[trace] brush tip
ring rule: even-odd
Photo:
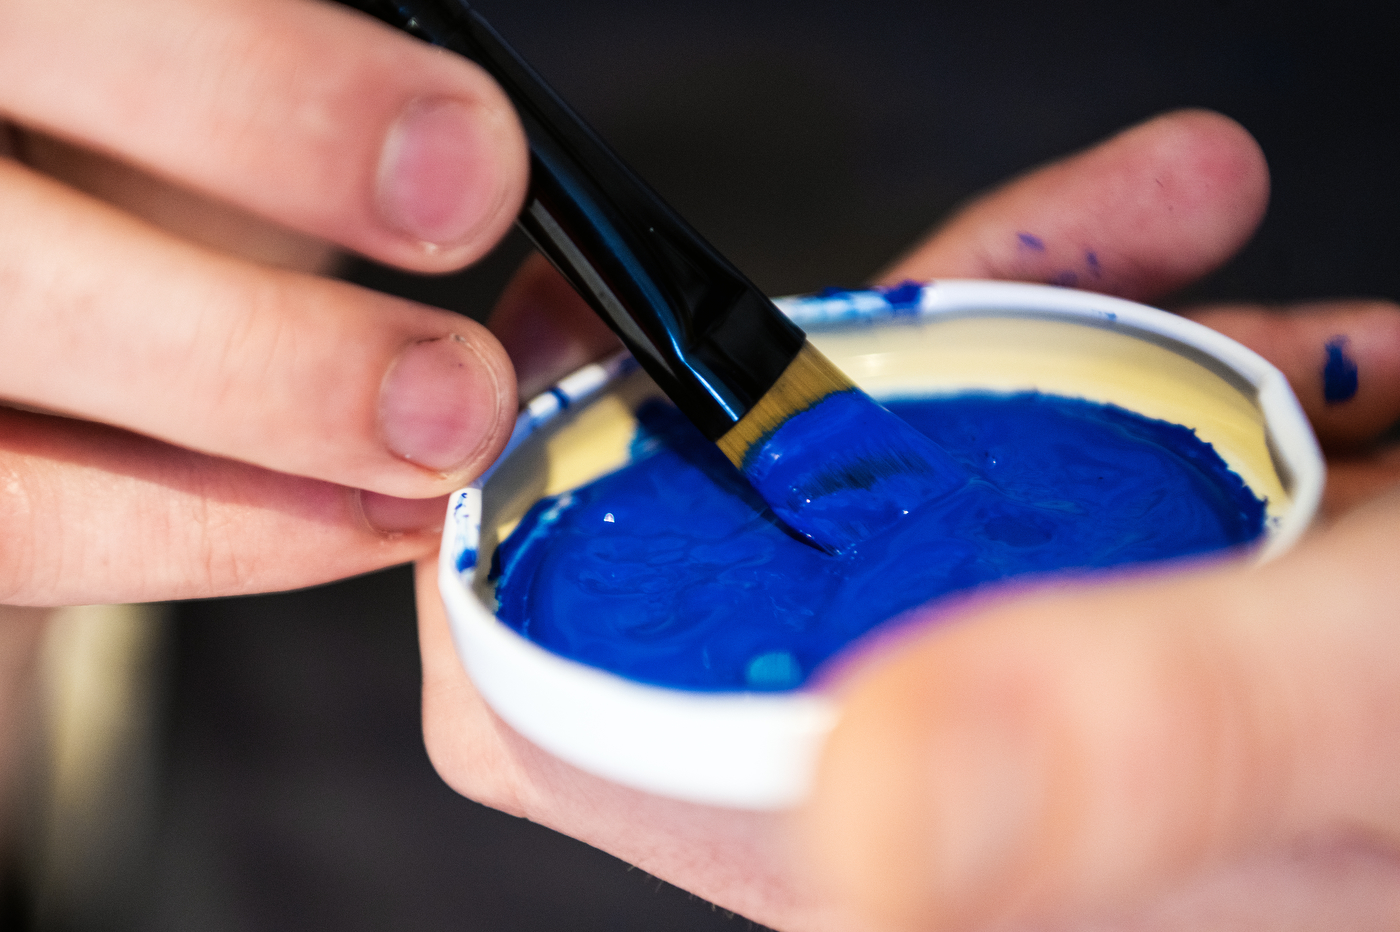
[[[736,465],[782,521],[803,538],[826,551],[837,554],[886,529],[927,502],[942,497],[965,483],[966,473],[941,447],[875,402],[809,344],[805,346],[771,390],[719,443],[726,456]]]
[[[751,452],[777,431],[795,415],[808,410],[830,395],[853,390],[855,386],[848,377],[808,342],[804,342],[801,348],[783,372],[758,402],[716,442],[729,461],[742,471]]]

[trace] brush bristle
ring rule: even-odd
[[[717,441],[719,448],[736,467],[742,469],[751,449],[783,425],[793,416],[812,407],[828,395],[855,388],[850,379],[809,343],[805,343],[778,379],[754,407]]]
[[[942,497],[966,482],[966,472],[938,445],[874,401],[814,349],[806,345],[761,401],[719,441],[719,446],[755,488],[776,516],[799,536],[830,553],[840,553],[886,529],[927,502]]]

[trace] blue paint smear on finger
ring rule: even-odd
[[[1027,232],[1021,232],[1016,235],[1021,245],[1038,252],[1043,252],[1045,249],[1045,242],[1039,237]]]
[[[1328,341],[1325,347],[1327,359],[1322,373],[1325,402],[1330,405],[1344,403],[1351,400],[1357,393],[1359,386],[1359,371],[1356,362],[1346,354],[1346,348],[1348,341],[1346,337],[1338,336]]]
[[[881,533],[833,556],[794,539],[724,455],[670,405],[656,400],[641,407],[632,463],[583,487],[537,502],[495,554],[493,569],[500,620],[548,650],[638,681],[694,691],[780,691],[798,687],[844,646],[900,613],[938,598],[1022,574],[1102,568],[1211,552],[1251,542],[1262,533],[1266,506],[1194,431],[1108,405],[1036,393],[1008,395],[974,394],[886,402],[886,407],[943,450],[958,477],[954,487]]]

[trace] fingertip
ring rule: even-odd
[[[1238,304],[1201,307],[1188,310],[1185,315],[1257,351],[1284,373],[1309,418],[1320,442],[1331,451],[1353,453],[1376,443],[1400,418],[1400,304],[1379,299],[1341,299],[1278,307]]]
[[[372,258],[416,272],[433,274],[454,271],[481,258],[505,235],[521,209],[528,184],[529,146],[514,106],[496,81],[475,62],[418,40],[356,10],[336,6],[320,14],[342,20],[344,46],[361,50],[353,69],[336,68],[336,107],[342,108],[340,132],[351,142],[357,133],[371,144],[368,182],[362,182],[363,213],[358,217],[327,216],[331,237]]]
[[[1217,111],[1198,108],[1186,108],[1167,112],[1150,118],[1121,132],[1120,139],[1140,137],[1166,161],[1174,163],[1173,152],[1181,151],[1194,161],[1197,170],[1206,181],[1226,185],[1242,182],[1247,188],[1243,195],[1252,201],[1268,193],[1269,171],[1263,150],[1253,136],[1241,123]]]
[[[1123,157],[1143,160],[1137,171],[1144,177],[1151,177],[1158,191],[1149,193],[1149,201],[1169,209],[1155,214],[1160,222],[1177,222],[1176,236],[1181,250],[1192,257],[1192,264],[1210,268],[1225,261],[1251,237],[1266,212],[1270,191],[1270,175],[1263,149],[1243,125],[1221,113],[1202,109],[1171,111],[1126,130],[1107,145],[1120,144],[1129,150]]]
[[[319,71],[314,80],[294,83],[278,117],[296,131],[288,135],[324,164],[311,163],[305,179],[284,203],[269,205],[278,212],[320,187],[331,187],[323,205],[299,208],[323,236],[371,258],[415,272],[433,274],[454,271],[483,257],[505,234],[521,209],[528,181],[528,143],[513,105],[496,81],[475,62],[425,43],[351,7],[318,4],[288,16],[281,41],[297,49],[301,69]],[[305,116],[323,110],[335,121],[328,126]],[[288,155],[305,159],[293,146]],[[297,139],[303,133],[311,136],[309,143]]]
[[[375,180],[374,205],[381,222],[395,239],[386,258],[420,272],[449,272],[483,257],[505,234],[521,208],[527,182],[527,148],[519,122],[509,104],[492,84],[483,84],[475,97],[459,96],[416,97],[406,102],[385,134]]]
[[[380,438],[391,455],[433,473],[452,484],[460,484],[478,475],[499,454],[509,436],[516,407],[515,377],[501,346],[482,329],[469,327],[465,321],[444,336],[416,340],[406,345],[392,361],[380,387],[378,417]]]
[[[508,97],[482,68],[340,3],[245,0],[234,3],[97,4],[84,11],[83,29],[75,29],[61,4],[29,4],[17,11],[23,42],[10,44],[0,62],[16,93],[6,100],[8,118],[137,167],[143,172],[276,225],[420,273],[451,271],[482,256],[507,231],[523,200],[528,171],[528,146]],[[10,81],[11,77],[57,70],[67,81]],[[160,88],[159,105],[153,104],[152,87]]]

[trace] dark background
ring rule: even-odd
[[[1400,297],[1396,132],[1400,119],[1400,70],[1386,4],[1289,4],[1194,0],[1170,4],[983,2],[691,0],[480,0],[479,8],[655,187],[762,287],[775,294],[858,283],[966,198],[1000,180],[1166,109],[1208,106],[1238,119],[1259,139],[1273,168],[1274,200],[1260,234],[1232,264],[1191,290],[1191,297],[1290,299],[1345,295]],[[421,745],[412,596],[406,571],[396,570],[311,591],[177,606],[170,632],[156,804],[143,835],[129,846],[121,888],[97,922],[72,916],[55,928],[247,930],[744,930],[752,927],[587,847],[456,797],[433,774]],[[527,248],[515,235],[476,270],[422,280],[358,263],[348,277],[481,317]]]

